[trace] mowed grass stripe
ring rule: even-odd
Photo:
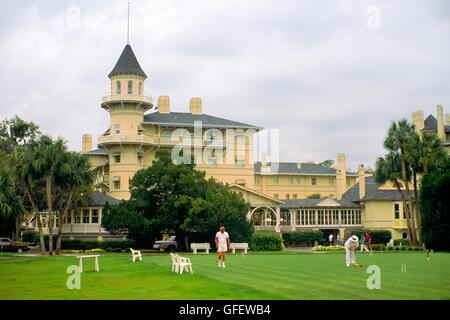
[[[79,263],[75,257],[34,257],[14,256],[0,257],[0,299],[182,299],[400,299],[413,298],[448,299],[450,290],[450,254],[434,253],[430,263],[426,262],[425,255],[421,253],[376,253],[372,256],[358,253],[358,261],[364,263],[364,268],[345,268],[345,257],[344,253],[328,254],[257,254],[251,253],[247,256],[235,255],[227,256],[227,269],[218,268],[215,255],[196,255],[184,254],[192,260],[194,267],[194,274],[177,275],[171,272],[171,260],[168,254],[145,254],[143,261],[132,264],[130,254],[107,254],[100,257],[100,273],[93,272],[94,261],[89,259],[84,262],[85,271],[82,275],[82,290],[68,290],[64,284],[68,275],[64,272],[68,266]],[[373,264],[380,266],[382,273],[382,290],[368,290],[365,282],[369,276],[366,272],[366,267]],[[403,263],[407,265],[407,273],[401,274],[399,266]]]

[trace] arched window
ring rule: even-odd
[[[140,96],[142,93],[142,86],[143,86],[142,82],[139,82],[138,93]]]
[[[120,81],[116,81],[116,94],[120,95],[121,93],[121,83]]]
[[[132,86],[133,88],[132,82],[130,79],[128,82],[128,94],[132,94],[133,89]]]

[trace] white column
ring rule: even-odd
[[[276,208],[276,223],[275,230],[276,232],[280,232],[280,208],[278,205]]]

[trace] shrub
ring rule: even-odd
[[[81,250],[64,250],[64,253],[69,254],[78,254],[84,252]]]
[[[282,236],[286,246],[291,246],[302,245],[313,246],[316,241],[319,242],[323,239],[323,235],[324,236],[322,231],[303,231],[299,232],[293,232],[283,233]]]
[[[22,241],[25,242],[30,243],[34,245],[38,239],[38,237],[37,233],[33,230],[27,230],[22,233]]]
[[[345,249],[344,247],[339,245],[333,246],[325,246],[319,245],[312,248],[313,251],[328,251],[333,252],[346,250]]]
[[[273,232],[262,232],[260,233],[254,233],[251,239],[250,244],[250,249],[254,251],[279,251],[283,250],[283,242],[280,234]]]
[[[394,249],[394,247],[387,247],[388,252],[389,251],[393,251]]]
[[[363,232],[367,232],[371,235],[372,239],[372,244],[385,244],[389,242],[392,237],[391,231],[387,230],[376,230],[366,229],[368,230],[363,230]]]
[[[399,245],[401,244],[403,246],[409,246],[410,244],[410,243],[409,239],[396,239],[398,240],[394,240],[394,245]]]
[[[84,253],[91,254],[99,253],[103,253],[106,251],[100,248],[96,248],[94,249],[84,251]]]
[[[385,251],[386,249],[386,245],[384,244],[376,244],[372,245],[372,250],[377,251]]]
[[[128,249],[131,247],[135,247],[135,240],[129,240],[107,241],[93,241],[71,240],[62,240],[61,249],[68,250],[90,250],[99,248],[104,250],[108,248],[115,249],[119,249],[121,250]]]
[[[395,248],[394,246],[394,251],[400,251],[400,247],[396,246]]]

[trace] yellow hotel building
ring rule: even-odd
[[[73,238],[103,238],[109,234],[101,227],[102,204],[129,198],[129,181],[138,170],[151,166],[157,151],[163,149],[172,150],[187,146],[197,160],[195,168],[205,171],[207,175],[225,183],[238,192],[252,205],[247,218],[254,223],[256,230],[275,230],[279,232],[310,229],[326,229],[335,234],[339,233],[342,238],[355,230],[366,228],[391,230],[394,239],[405,237],[406,226],[399,197],[393,186],[383,186],[375,184],[373,177],[367,176],[361,164],[357,173],[346,170],[345,154],[337,154],[336,168],[313,163],[254,162],[254,135],[263,128],[257,126],[212,116],[204,113],[201,98],[195,97],[190,100],[188,112],[171,112],[170,97],[162,96],[157,99],[156,105],[151,97],[145,95],[145,81],[147,76],[141,67],[131,47],[127,44],[113,69],[109,74],[111,93],[101,99],[101,107],[109,113],[110,125],[97,140],[97,147],[93,149],[93,139],[89,133],[82,136],[82,151],[89,159],[96,176],[95,182],[97,202],[95,208],[72,213],[65,226],[66,236]],[[321,198],[307,198],[319,194]],[[220,148],[211,150],[211,146]],[[223,147],[225,151],[217,152]]]

